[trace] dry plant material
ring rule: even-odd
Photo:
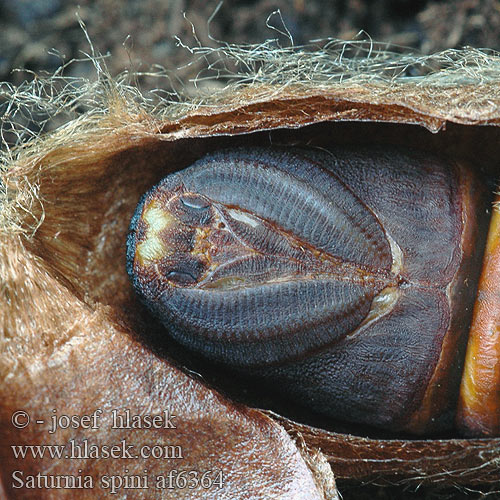
[[[229,47],[205,57],[225,56],[221,63],[246,61],[247,67],[242,83],[197,103],[151,106],[134,89],[103,78],[98,84],[62,89],[55,106],[72,113],[77,105],[88,106],[88,111],[51,134],[4,153],[0,262],[2,284],[0,366],[2,381],[0,442],[7,451],[1,473],[6,493],[18,498],[53,494],[50,490],[13,490],[11,473],[21,468],[25,476],[43,472],[98,477],[104,474],[142,474],[145,467],[152,476],[180,466],[175,460],[109,461],[97,458],[77,460],[14,460],[9,444],[65,444],[89,439],[99,445],[135,439],[134,444],[178,444],[184,451],[183,467],[200,472],[208,466],[224,472],[227,481],[217,498],[260,498],[281,493],[282,498],[335,498],[334,482],[316,452],[319,448],[326,456],[336,477],[390,482],[443,483],[482,486],[497,484],[500,439],[460,439],[453,434],[444,439],[416,440],[396,435],[385,439],[361,437],[367,428],[344,430],[333,422],[312,425],[312,417],[286,419],[230,402],[196,376],[175,366],[176,346],[157,344],[163,331],[138,302],[125,272],[125,245],[128,225],[140,196],[169,173],[180,171],[205,155],[221,149],[265,147],[354,148],[363,147],[420,149],[472,174],[485,192],[480,201],[489,207],[498,169],[496,153],[500,136],[498,128],[479,126],[500,124],[498,85],[498,56],[476,51],[446,53],[422,61],[383,52],[350,59],[332,46],[319,54],[296,50],[246,49]],[[156,415],[166,408],[177,415],[177,429],[110,430],[109,422],[113,409]],[[87,416],[99,407],[104,411],[99,429],[67,428],[48,435],[51,413]],[[30,106],[51,109],[50,100],[33,94],[34,86],[15,91],[10,102],[11,117]],[[12,413],[20,408],[46,423],[17,430],[10,425]],[[192,490],[147,490],[137,493],[137,498],[193,498]],[[428,68],[420,78],[397,77],[412,64]],[[281,427],[307,445],[302,454]],[[213,498],[213,490],[198,488],[196,498]],[[458,279],[466,287],[470,275]],[[293,416],[294,408],[285,408],[285,413]],[[486,237],[479,224],[474,230]],[[460,190],[466,186],[459,175]]]

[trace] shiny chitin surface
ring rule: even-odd
[[[209,155],[188,168],[168,176],[143,197],[132,220],[128,243],[128,271],[138,294],[178,341],[218,362],[267,378],[295,399],[333,417],[418,432],[441,427],[451,418],[458,388],[461,346],[469,320],[467,307],[474,292],[472,276],[470,291],[455,293],[461,263],[466,257],[462,248],[465,221],[475,217],[466,215],[468,197],[472,188],[459,169],[415,153],[371,151],[317,151],[302,149],[255,148],[227,150]],[[452,354],[441,355],[445,344],[453,350]]]
[[[500,282],[500,210],[494,209],[491,220],[482,270],[469,338],[464,374],[462,379],[457,420],[458,425],[465,434],[479,436],[496,436],[500,434]],[[497,194],[497,204],[500,199]]]

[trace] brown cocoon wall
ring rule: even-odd
[[[182,370],[171,357],[175,350],[150,341],[150,331],[159,330],[134,295],[125,270],[125,243],[129,222],[141,194],[167,174],[186,167],[206,153],[232,146],[348,146],[418,148],[473,170],[483,188],[483,205],[489,207],[493,180],[498,174],[499,114],[490,103],[500,101],[491,84],[418,85],[405,81],[389,83],[276,86],[254,84],[227,95],[214,106],[200,106],[173,120],[137,108],[122,95],[108,95],[110,109],[99,116],[90,114],[47,138],[38,139],[7,164],[3,180],[6,190],[0,264],[2,284],[0,355],[0,443],[2,447],[2,480],[8,496],[18,498],[40,497],[40,491],[14,490],[11,475],[17,469],[30,476],[49,469],[51,473],[98,477],[110,473],[157,474],[176,468],[222,471],[227,483],[216,498],[264,498],[281,491],[281,498],[335,498],[334,482],[316,450],[323,451],[336,478],[486,485],[497,480],[500,439],[465,439],[449,434],[442,439],[416,440],[403,435],[365,438],[352,427],[349,434],[334,426],[327,429],[293,419],[265,413],[226,399],[199,376]],[[150,443],[181,446],[186,457],[181,461],[107,461],[103,459],[70,460],[14,460],[10,444],[65,444],[86,439],[102,445],[126,440],[137,446]],[[112,411],[129,409],[136,414],[159,414],[166,407],[176,414],[176,429],[130,431],[110,428]],[[98,429],[70,428],[49,435],[51,415],[91,415],[98,407],[104,412]],[[19,430],[11,426],[11,415],[19,409],[46,423]],[[194,492],[148,490],[140,498],[191,498]],[[302,454],[288,435],[304,439],[308,451]],[[195,498],[212,498],[213,490],[198,487]],[[41,222],[33,234],[26,229],[33,220]],[[24,208],[28,199],[34,199],[27,212]]]

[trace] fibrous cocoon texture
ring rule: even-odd
[[[192,50],[193,60],[207,60],[210,87],[199,73],[203,89],[165,98],[142,94],[127,75],[111,79],[101,58],[95,57],[96,81],[66,79],[60,75],[31,81],[15,89],[6,84],[1,88],[4,100],[3,134],[11,144],[2,151],[0,194],[0,442],[5,450],[1,475],[4,488],[12,498],[28,498],[34,491],[43,498],[53,498],[51,489],[27,490],[26,481],[32,475],[69,476],[90,482],[80,498],[96,498],[95,491],[110,493],[103,475],[147,476],[148,488],[135,491],[136,498],[336,498],[332,471],[336,478],[393,483],[461,484],[487,488],[497,481],[500,439],[456,439],[415,440],[393,435],[382,439],[308,417],[282,406],[273,414],[233,401],[234,387],[220,389],[217,376],[207,380],[185,368],[184,358],[176,358],[176,347],[161,345],[161,325],[148,317],[129,284],[125,267],[125,243],[130,218],[141,195],[168,173],[184,168],[206,153],[230,146],[292,145],[324,148],[330,145],[395,145],[402,148],[420,148],[475,167],[483,176],[487,193],[493,193],[499,172],[497,155],[500,136],[500,58],[493,52],[465,49],[423,57],[331,41],[320,50],[309,47],[277,48],[270,45]],[[100,447],[100,455],[81,459],[15,458],[9,445],[63,444],[67,449],[85,440]],[[162,460],[146,457],[105,460],[101,445],[119,445],[122,441],[138,450],[145,445],[179,446],[183,458]],[[114,412],[133,415],[175,415],[173,427],[138,429],[112,428]],[[198,483],[194,489],[161,489],[154,480],[180,468],[201,475],[209,470],[210,489]],[[25,410],[32,422],[21,430],[11,424],[12,413]],[[51,433],[52,417],[75,416],[74,424]],[[101,410],[94,428],[83,425],[97,410]],[[23,471],[18,480],[11,477],[15,470]],[[223,487],[215,484],[220,471]]]

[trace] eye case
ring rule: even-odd
[[[127,242],[127,270],[138,296],[166,326],[164,343],[170,343],[169,335],[203,355],[247,374],[263,388],[277,386],[294,401],[336,419],[381,426],[390,431],[405,429],[423,434],[451,428],[456,413],[458,388],[486,233],[487,194],[470,171],[426,153],[387,147],[334,148],[329,150],[277,147],[232,148],[207,155],[186,169],[166,177],[143,196],[133,216]],[[238,290],[202,291],[169,284],[168,277],[157,275],[164,259],[155,260],[154,271],[151,263],[134,260],[138,243],[149,239],[140,217],[147,212],[144,205],[170,213],[167,200],[176,198],[179,189],[201,194],[218,206],[220,202],[266,217],[278,217],[280,230],[299,231],[306,245],[311,237],[331,254],[351,262],[366,262],[378,271],[378,247],[356,250],[355,241],[363,247],[365,239],[335,227],[346,212],[346,227],[359,225],[364,232],[382,227],[402,256],[399,272],[404,285],[391,285],[397,297],[390,311],[376,313],[367,326],[342,333],[340,319],[329,304],[327,319],[313,318],[336,293],[341,301],[347,292],[341,280],[324,297],[308,298],[307,289],[327,286],[318,275],[288,284],[247,285]],[[198,316],[201,311],[220,311],[221,300],[228,301],[225,317],[234,330],[234,343],[223,332],[222,324],[203,333],[212,319]],[[285,302],[279,306],[274,297],[281,297],[302,282],[300,295],[305,303],[296,303],[289,311]],[[247,326],[254,316],[243,303],[260,304],[260,292],[267,294],[262,305],[276,303],[256,313],[255,327]],[[176,313],[185,301],[202,300],[204,305],[191,312]],[[157,233],[170,253],[178,251],[170,236]],[[308,217],[318,221],[330,215],[334,218],[319,230],[308,222]],[[267,317],[274,322],[264,329],[261,319]],[[386,236],[379,232],[377,237],[389,247]],[[439,317],[449,306],[450,318]],[[303,206],[302,212],[292,216],[297,205]],[[301,309],[308,310],[310,301],[311,312],[301,316]],[[298,329],[298,321],[308,322]],[[256,340],[254,329],[261,331]]]
[[[495,155],[498,133],[494,127],[477,127],[477,121],[462,126],[449,124],[445,130],[433,135],[420,128],[404,125],[405,121],[439,129],[440,118],[419,116],[417,121],[413,112],[395,118],[389,113],[396,108],[387,107],[384,120],[404,122],[396,125],[377,123],[382,117],[367,106],[330,102],[327,106],[322,96],[315,104],[312,99],[293,101],[287,109],[287,118],[268,120],[277,111],[270,103],[259,105],[259,113],[253,115],[247,110],[233,116],[235,123],[229,126],[215,114],[167,124],[155,135],[147,128],[134,127],[133,134],[124,130],[112,137],[104,137],[89,146],[68,146],[44,157],[44,163],[53,167],[41,174],[47,198],[58,200],[58,204],[45,204],[46,223],[40,227],[31,246],[35,254],[43,259],[44,265],[90,304],[98,303],[110,308],[121,322],[127,324],[131,331],[143,334],[147,326],[155,329],[154,323],[149,323],[126,281],[123,251],[128,222],[141,193],[164,177],[166,158],[172,171],[184,168],[208,152],[227,147],[275,144],[309,146],[334,143],[344,145],[363,143],[421,148],[472,164],[485,174],[487,187],[490,192],[494,190],[493,180],[497,170]],[[376,477],[392,482],[406,478],[420,483],[427,474],[432,484],[445,483],[451,480],[465,484],[485,484],[494,479],[498,440],[458,439],[451,436],[447,439],[416,440],[405,437],[387,439],[367,438],[351,433],[338,433],[275,416],[293,434],[300,433],[310,445],[321,448],[326,454],[337,477],[364,480]],[[345,110],[349,106],[365,119],[373,119],[375,123],[335,123]],[[317,105],[317,114],[306,123],[302,122],[305,108],[312,109]],[[61,252],[62,241],[72,248],[76,242],[77,253]],[[68,184],[68,178],[83,180],[80,185]],[[75,227],[75,214],[85,223]],[[60,215],[65,213],[71,214],[66,224]],[[415,459],[419,465],[418,478],[415,478]],[[240,117],[246,122],[244,127],[237,124]],[[186,126],[180,138],[175,132]],[[436,477],[436,466],[444,472]]]

